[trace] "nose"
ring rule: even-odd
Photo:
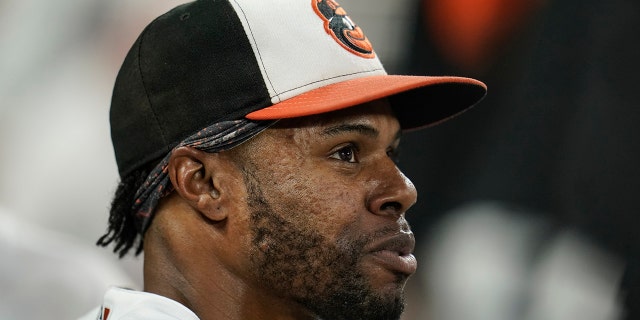
[[[368,202],[369,211],[377,215],[381,215],[398,216],[405,213],[417,201],[417,192],[413,184],[399,169],[391,160],[391,165],[382,170],[376,170],[376,177],[373,184],[374,188]]]

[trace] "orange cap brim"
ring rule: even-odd
[[[444,76],[440,77],[424,76],[389,75],[380,75],[349,80],[329,85],[312,90],[268,107],[247,114],[246,118],[253,120],[268,120],[300,117],[324,113],[343,109],[386,97],[400,97],[399,103],[392,102],[392,106],[396,114],[405,114],[409,117],[417,116],[424,119],[405,119],[410,122],[399,119],[404,129],[422,127],[445,120],[471,107],[484,97],[487,88],[485,84],[477,80],[469,78]]]

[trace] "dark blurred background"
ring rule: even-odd
[[[488,96],[478,106],[454,120],[428,130],[405,136],[404,150],[418,150],[418,157],[404,157],[402,165],[419,189],[420,200],[410,217],[424,251],[436,256],[443,248],[432,240],[451,238],[431,235],[447,225],[463,244],[454,244],[452,249],[484,244],[480,249],[508,252],[516,245],[520,252],[509,259],[521,276],[528,276],[530,281],[513,287],[505,297],[518,297],[513,310],[503,310],[504,319],[536,317],[534,308],[549,308],[548,314],[539,319],[633,319],[638,317],[638,260],[640,249],[638,234],[640,206],[640,141],[637,127],[640,120],[640,94],[635,79],[640,72],[640,45],[636,34],[640,27],[640,3],[636,1],[548,0],[424,0],[414,4],[417,17],[403,62],[397,71],[420,74],[461,74],[484,80],[489,87]],[[472,232],[483,230],[482,221],[490,224],[485,231],[489,233],[514,232],[507,237],[486,242]],[[427,261],[434,273],[456,277],[433,261]],[[554,290],[538,292],[545,279],[553,279]],[[585,250],[571,261],[559,262],[553,254],[568,257]],[[566,297],[544,298],[542,294],[557,294],[564,289]],[[467,259],[469,269],[475,268],[473,259]],[[589,277],[571,280],[583,272]],[[537,299],[557,301],[537,304]],[[493,279],[496,286],[506,279]],[[599,286],[586,286],[590,280]]]

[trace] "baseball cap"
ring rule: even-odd
[[[486,86],[478,80],[463,77],[391,75],[387,74],[363,30],[349,18],[345,9],[332,0],[198,0],[177,7],[152,21],[139,36],[126,56],[115,82],[110,111],[111,135],[119,171],[123,177],[134,170],[165,155],[182,140],[203,128],[217,122],[237,119],[270,120],[306,116],[338,110],[381,98],[388,97],[403,130],[417,129],[438,123],[462,112],[478,102],[486,94]]]

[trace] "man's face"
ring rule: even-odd
[[[399,141],[399,126],[386,101],[380,101],[328,114],[293,120],[286,120],[256,137],[243,168],[248,200],[251,235],[251,254],[252,276],[258,285],[281,297],[292,299],[325,319],[398,319],[404,308],[403,291],[406,280],[417,269],[413,255],[414,239],[403,213],[416,201],[416,191],[411,183],[398,169],[393,160]]]

